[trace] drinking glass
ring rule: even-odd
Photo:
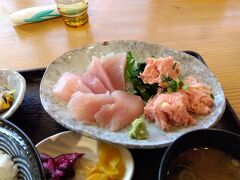
[[[55,0],[57,6],[59,11],[61,14],[65,23],[70,26],[73,27],[79,27],[81,26],[88,21],[88,16],[87,12],[88,6],[88,0]]]

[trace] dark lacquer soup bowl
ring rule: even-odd
[[[200,130],[192,131],[183,135],[176,140],[173,144],[169,146],[164,155],[160,166],[159,175],[159,180],[173,180],[177,179],[182,180],[193,180],[202,179],[206,180],[211,179],[228,179],[235,180],[240,179],[240,135],[225,130],[213,129],[202,129]]]

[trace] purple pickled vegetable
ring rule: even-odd
[[[58,167],[58,168],[63,170],[68,168],[69,167],[74,165],[77,159],[78,159],[82,156],[84,155],[80,153],[72,153],[70,154],[63,154],[56,157],[55,156],[55,161]]]
[[[63,171],[57,170],[51,175],[51,179],[54,180],[60,180],[64,178],[65,177],[66,178],[70,178],[68,177],[67,177]]]
[[[56,163],[60,162],[65,159],[66,159],[72,163],[76,163],[74,162],[79,158],[85,154],[82,153],[70,153],[66,154],[62,154],[54,158],[56,162]]]
[[[63,154],[58,156],[54,158],[46,154],[42,153],[40,153],[40,157],[43,164],[43,169],[44,167],[45,174],[48,179],[56,180],[60,180],[74,177],[75,173],[74,169],[74,165],[78,159],[84,155],[83,153],[75,153]]]
[[[44,153],[40,153],[40,158],[42,162],[44,162],[50,158],[52,158],[52,157]]]
[[[50,158],[46,160],[44,161],[46,162],[42,162],[43,164],[43,166],[46,177],[51,177],[51,175],[55,172],[56,168],[56,164],[54,158]]]
[[[67,177],[70,178],[74,177],[75,174],[74,169],[73,167],[75,163],[77,160],[78,159],[84,155],[81,153],[72,153],[70,154],[63,154],[56,157],[55,156],[55,161],[58,168],[60,170],[64,171]]]

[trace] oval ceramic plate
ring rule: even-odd
[[[7,110],[1,114],[0,115],[1,118],[8,118],[15,112],[22,102],[23,99],[25,94],[26,88],[26,82],[23,76],[20,74],[18,72],[4,69],[5,70],[0,70],[0,86],[8,88],[10,90],[16,90],[16,94],[14,94],[14,100],[12,106]]]
[[[94,44],[70,51],[64,54],[51,63],[47,69],[43,77],[40,88],[40,96],[42,104],[45,109],[50,115],[53,118],[59,123],[67,128],[93,138],[114,143],[123,145],[130,148],[148,148],[163,147],[174,141],[178,137],[183,134],[192,130],[211,127],[220,119],[225,109],[225,97],[220,84],[206,66],[194,57],[182,52],[177,51],[160,45],[136,41],[113,41],[111,42],[107,42]],[[55,97],[52,93],[53,86],[64,72],[69,72],[80,73],[85,71],[93,55],[99,57],[111,52],[124,52],[131,51],[138,62],[144,62],[145,58],[153,56],[156,57],[161,57],[172,56],[177,61],[181,62],[181,67],[182,75],[185,76],[192,75],[202,82],[208,85],[212,88],[215,97],[214,102],[215,104],[211,113],[206,116],[197,116],[198,123],[194,126],[182,127],[170,132],[163,131],[156,126],[155,123],[149,123],[147,126],[149,133],[149,138],[146,140],[135,140],[128,137],[128,133],[130,125],[118,132],[111,132],[108,130],[100,128],[96,126],[82,124],[72,118],[70,113],[67,111],[66,104]]]
[[[48,154],[49,155],[53,157],[55,157],[59,155],[59,154],[68,153],[78,152],[79,153],[84,153],[84,156],[80,158],[80,160],[76,162],[75,169],[75,176],[73,179],[79,180],[83,180],[84,178],[84,168],[88,165],[95,163],[98,161],[98,156],[99,142],[95,140],[70,131],[66,131],[66,132],[59,133],[48,138],[47,138],[36,145],[37,148],[39,152]],[[122,156],[124,159],[126,169],[125,174],[123,180],[130,180],[132,177],[134,170],[134,164],[133,159],[131,154],[127,149],[117,146],[116,146],[120,151]]]

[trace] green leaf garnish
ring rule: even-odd
[[[161,76],[161,80],[164,82],[167,82],[173,80],[168,74],[166,76],[162,74]]]
[[[168,79],[165,75],[161,75],[161,78],[162,82],[167,82],[168,80]]]
[[[130,51],[127,54],[127,59],[125,71],[125,79],[126,83],[130,82],[132,84],[135,91],[137,95],[141,96],[143,100],[147,101],[151,96],[156,94],[158,89],[158,85],[154,84],[152,85],[148,84],[144,84],[141,78],[139,78],[139,74],[144,71],[144,69],[146,65],[145,63],[138,63],[138,65],[135,61],[135,59]]]
[[[171,90],[171,92],[176,92],[177,91],[178,85],[176,81],[175,80],[171,80],[168,84],[168,88],[172,89]]]
[[[187,90],[188,88],[188,86],[187,85],[183,85],[182,88],[182,90]]]

